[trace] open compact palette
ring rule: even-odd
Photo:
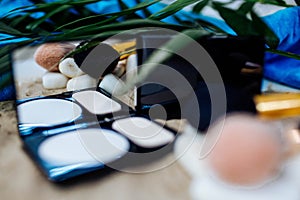
[[[12,51],[12,66],[15,79],[17,94],[17,108],[19,132],[25,148],[34,161],[50,180],[57,182],[61,181],[97,170],[101,170],[106,168],[120,170],[128,165],[135,164],[140,164],[140,160],[133,155],[144,154],[140,157],[146,157],[147,153],[151,153],[163,150],[159,155],[163,156],[166,152],[170,152],[177,133],[163,124],[157,123],[155,119],[180,119],[182,113],[178,100],[168,88],[154,83],[144,84],[133,89],[127,99],[114,97],[112,88],[118,83],[119,77],[110,73],[89,74],[88,70],[82,70],[95,78],[95,87],[84,88],[68,91],[64,89],[51,91],[42,87],[36,87],[31,85],[41,84],[41,80],[47,71],[41,69],[34,60],[34,56],[37,46],[25,46]],[[125,71],[131,72],[126,74],[128,80],[139,71],[139,67],[154,50],[146,45],[155,43],[162,44],[169,40],[173,35],[160,35],[152,32],[135,36],[133,44],[138,47],[136,51],[127,55],[126,60],[127,65]],[[179,57],[173,57],[165,64],[172,67],[188,79],[193,88],[196,88],[199,82],[203,81],[190,63]],[[242,48],[253,41],[237,39],[223,36],[224,37],[210,37],[203,40],[204,47],[212,46],[211,50],[217,45],[220,52],[225,48]],[[255,62],[261,64],[263,55],[263,41],[257,40],[254,49],[249,47],[248,52],[260,55]],[[213,59],[220,64],[223,55],[217,53]],[[228,42],[233,44],[242,43],[241,47],[228,46]],[[30,77],[37,73],[37,78],[29,77],[26,81],[24,77],[28,73]],[[225,70],[224,77],[231,73]],[[245,58],[239,55],[238,59]],[[175,87],[180,87],[178,82]],[[37,91],[32,91],[32,86]],[[188,99],[188,95],[182,97]],[[100,66],[102,61],[98,60]],[[161,73],[157,71],[157,76]],[[149,156],[150,160],[154,156]]]

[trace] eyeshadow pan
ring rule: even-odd
[[[19,123],[24,124],[33,124],[43,126],[56,125],[66,123],[74,120],[78,118],[81,114],[82,110],[80,106],[70,101],[59,99],[39,99],[37,100],[29,101],[21,104],[17,106],[19,121]]]
[[[73,94],[72,97],[77,101],[85,108],[90,112],[94,114],[106,114],[114,112],[121,110],[121,105],[115,101],[100,93],[96,91],[82,91]]]
[[[142,147],[147,148],[153,148],[168,144],[169,143],[173,141],[175,137],[173,133],[167,130],[155,123],[147,119],[140,117],[130,117],[132,118],[127,118],[118,120],[113,123],[112,126],[113,129],[121,133],[127,137],[134,143]]]
[[[42,142],[39,147],[38,153],[42,160],[52,165],[59,166],[64,166],[68,165],[84,163],[88,163],[89,168],[94,165],[105,164],[113,161],[119,158],[127,153],[129,149],[129,143],[127,139],[123,136],[111,130],[96,128],[92,128],[88,129],[82,129],[65,133],[51,137]]]

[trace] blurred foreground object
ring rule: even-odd
[[[272,179],[278,175],[280,169],[283,156],[282,152],[282,142],[280,136],[280,130],[264,121],[258,119],[250,115],[237,114],[233,115],[226,116],[223,126],[221,130],[213,128],[207,132],[208,139],[213,134],[220,134],[207,159],[207,160],[215,175],[219,178],[231,184],[245,186],[261,184],[267,180]]]

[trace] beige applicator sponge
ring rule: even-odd
[[[37,64],[51,72],[54,72],[59,71],[58,68],[59,63],[62,58],[68,53],[73,50],[76,46],[70,43],[46,43],[42,45],[35,51],[34,58]]]
[[[220,136],[208,157],[208,162],[216,176],[222,180],[231,184],[247,186],[260,184],[275,177],[281,165],[282,159],[282,148],[278,131],[268,123],[260,120],[252,116],[238,114],[227,117],[223,127],[220,131]]]

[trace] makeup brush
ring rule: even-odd
[[[82,71],[86,73],[92,77],[98,79],[108,74],[113,72],[117,65],[119,61],[128,57],[131,53],[135,51],[135,41],[128,41],[130,42],[125,42],[113,44],[107,44],[103,42],[96,45],[90,45],[86,42],[82,43],[75,49],[80,51],[74,54],[74,59],[76,64],[80,67]]]

